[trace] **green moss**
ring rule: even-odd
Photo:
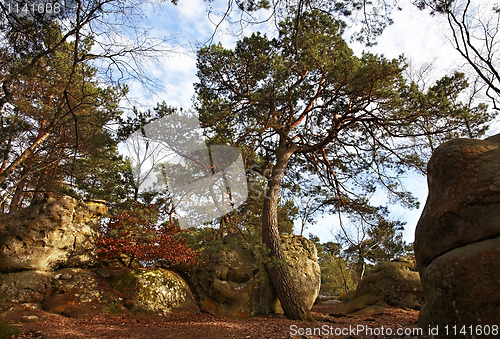
[[[0,339],[7,339],[14,338],[20,335],[20,332],[18,328],[4,321],[0,321]]]

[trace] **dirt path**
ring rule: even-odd
[[[144,338],[150,339],[157,338],[207,338],[211,339],[228,338],[385,338],[390,332],[392,338],[408,338],[412,336],[396,335],[397,331],[406,330],[408,334],[416,325],[418,312],[395,309],[385,309],[377,313],[369,315],[343,316],[335,315],[339,305],[326,305],[313,307],[314,316],[323,319],[315,323],[291,321],[282,316],[257,317],[246,319],[235,319],[203,314],[172,314],[162,317],[157,316],[153,317],[125,315],[100,315],[81,318],[69,318],[40,311],[31,311],[27,313],[18,313],[10,318],[19,328],[22,334],[20,338]]]

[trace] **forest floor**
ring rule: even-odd
[[[405,330],[408,334],[415,331],[417,326],[418,311],[389,308],[381,309],[374,313],[366,315],[343,315],[338,313],[342,304],[328,305],[314,305],[312,310],[315,318],[320,320],[313,322],[301,322],[288,320],[283,315],[277,315],[238,319],[228,318],[202,313],[197,314],[173,313],[163,317],[155,316],[115,315],[103,314],[78,318],[70,318],[41,311],[34,311],[24,314],[12,314],[11,321],[19,328],[21,335],[17,338],[145,338],[149,339],[158,338],[174,338],[178,339],[203,338],[217,339],[222,338],[355,338],[411,338],[412,335],[401,335]]]

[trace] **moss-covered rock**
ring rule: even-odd
[[[136,313],[163,314],[174,311],[182,311],[199,312],[194,299],[186,282],[175,273],[161,269],[152,270],[146,269],[96,269],[92,270],[75,268],[66,268],[51,272],[39,271],[27,271],[0,275],[0,313],[6,312],[20,305],[25,305],[34,308],[71,317],[78,317],[92,314],[105,313],[116,314],[132,312]]]
[[[103,269],[99,271],[99,275],[107,280],[123,297],[125,306],[132,312],[136,313],[161,314],[177,311],[198,312],[196,303],[189,287],[183,279],[176,273],[162,269]]]
[[[282,233],[281,236],[283,247],[287,263],[293,279],[297,285],[298,291],[301,296],[308,307],[312,307],[319,293],[321,282],[321,271],[318,262],[317,250],[313,242],[302,236]]]
[[[385,307],[389,306],[403,308],[420,309],[425,301],[421,283],[419,273],[411,269],[414,265],[410,262],[388,262],[376,266],[373,270],[369,271],[359,284],[351,301],[345,304],[343,310],[344,313],[352,313],[374,305]]]
[[[226,247],[204,258],[204,262],[195,269],[191,275],[191,283],[198,298],[202,309],[209,312],[231,317],[246,317],[270,313],[276,306],[277,300],[264,267],[250,251],[242,248],[240,243],[229,241],[226,237]]]
[[[123,304],[123,298],[114,290],[110,286],[105,280],[100,277],[93,271],[75,268],[65,268],[57,271],[53,273],[50,288],[45,299],[42,304],[42,308],[48,312],[61,314],[72,317],[77,317],[90,314],[105,313],[122,313],[127,311]]]

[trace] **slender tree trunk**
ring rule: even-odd
[[[341,273],[343,281],[344,288],[346,293],[350,292],[349,291],[349,288],[344,272],[342,265],[341,259],[339,257],[337,260],[339,268],[340,268]]]
[[[271,177],[268,182],[268,186],[265,199],[264,200],[262,222],[262,238],[263,242],[269,250],[270,259],[266,264],[266,268],[269,274],[271,282],[278,297],[281,303],[285,316],[290,319],[303,320],[314,320],[308,308],[299,293],[286,263],[278,228],[278,218],[277,213],[279,197],[279,191],[282,179],[290,158],[294,152],[293,148],[285,148],[284,146],[277,149],[277,161],[273,168]]]
[[[7,179],[10,174],[26,161],[51,134],[51,130],[39,135],[33,144],[28,148],[13,162],[0,174],[0,186]]]
[[[25,162],[23,171],[22,172],[22,178],[17,185],[15,192],[11,200],[9,209],[9,213],[11,213],[17,211],[21,205],[24,197],[24,192],[26,185],[28,182],[28,176],[31,169],[32,159],[32,157],[29,157]]]
[[[358,283],[363,279],[365,272],[366,264],[363,256],[359,255],[358,262],[357,261],[358,277]]]

